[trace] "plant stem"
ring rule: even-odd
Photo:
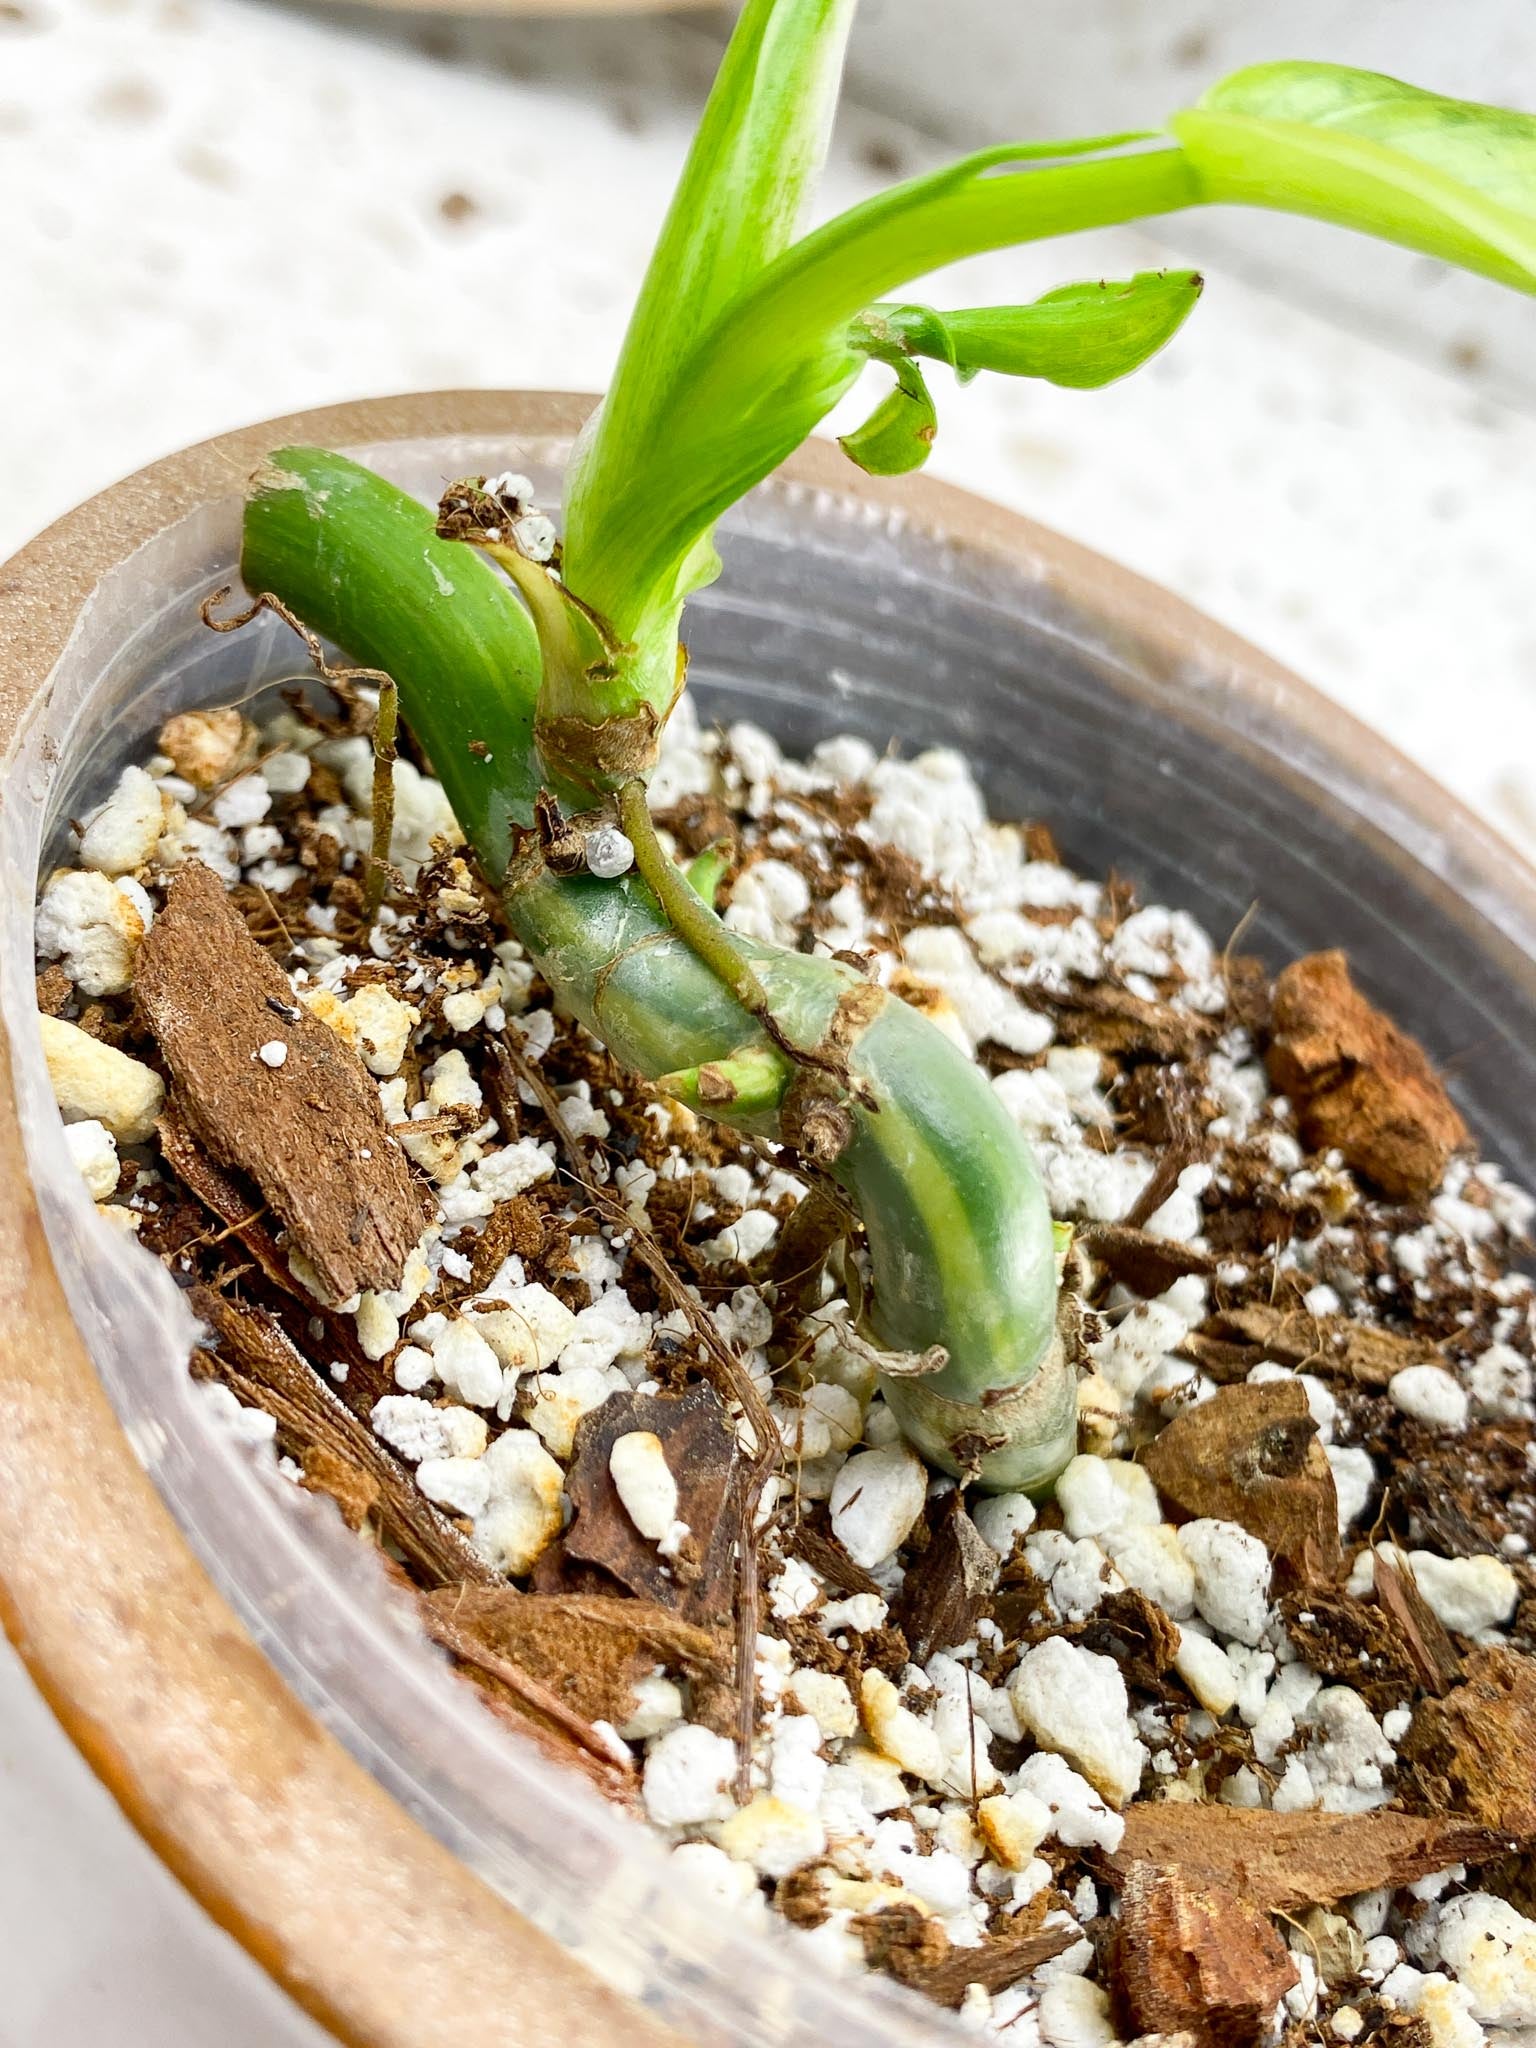
[[[719,978],[754,1019],[768,1018],[771,1009],[765,989],[717,917],[659,843],[650,812],[645,784],[637,778],[625,783],[617,793],[617,808],[621,827],[634,846],[637,870],[651,889],[671,927]]]
[[[1031,1150],[979,1069],[924,1017],[835,960],[789,952],[730,933],[670,862],[653,863],[654,828],[639,816],[640,793],[627,798],[627,820],[651,870],[612,881],[548,871],[532,830],[516,833],[516,857],[504,871],[508,919],[558,997],[627,1066],[652,1080],[737,1061],[755,1078],[736,1100],[699,1105],[741,1130],[782,1142],[793,1090],[760,1085],[763,1060],[804,1061],[835,1047],[811,1078],[846,1126],[829,1170],[863,1221],[870,1265],[869,1321],[876,1343],[892,1353],[946,1352],[948,1362],[928,1379],[888,1379],[885,1393],[912,1439],[935,1464],[993,1487],[1046,1488],[1076,1446],[1075,1375],[1057,1338],[1055,1254],[1051,1222]],[[324,464],[328,493],[294,487],[288,454],[279,481],[259,485],[247,519],[244,573],[352,652],[368,652],[399,681],[401,710],[432,758],[489,873],[512,836],[507,822],[531,799],[519,750],[536,681],[518,668],[531,629],[509,590],[471,605],[462,648],[454,643],[451,608],[430,612],[441,566],[425,548],[433,517],[382,481],[335,457],[302,457],[312,483]],[[464,744],[466,730],[509,763],[508,785],[493,803]],[[498,681],[467,717],[454,681],[469,666]],[[379,590],[390,594],[387,637],[372,611]],[[493,575],[468,549],[454,563]]]

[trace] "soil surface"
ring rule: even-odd
[[[751,936],[856,956],[975,1056],[1037,1149],[1055,1214],[1074,1225],[1083,1287],[1081,1448],[1049,1505],[972,1494],[917,1463],[879,1394],[859,1240],[794,1157],[701,1122],[627,1073],[565,1017],[507,930],[422,763],[398,765],[392,887],[376,927],[363,929],[371,764],[365,699],[323,717],[295,702],[256,728],[233,712],[173,720],[154,759],[128,772],[41,896],[38,994],[73,1151],[102,1210],[186,1285],[208,1332],[190,1370],[295,1486],[331,1499],[483,1702],[658,1830],[701,1893],[796,1928],[806,1969],[887,1972],[982,2029],[1078,2048],[1159,2032],[1222,2048],[1279,2036],[1468,2048],[1536,2026],[1536,1446],[1528,1198],[1482,1161],[1425,1054],[1364,999],[1338,953],[1266,969],[1122,880],[1072,873],[1043,823],[990,823],[964,762],[945,752],[883,761],[849,738],[794,764],[754,727],[707,735],[678,715],[653,797],[680,858],[718,849],[729,923]]]

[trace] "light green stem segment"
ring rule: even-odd
[[[932,1377],[887,1379],[884,1390],[910,1438],[931,1462],[996,1488],[1042,1489],[1052,1481],[1077,1445],[1075,1377],[1057,1347],[1055,1249],[1050,1217],[1031,1152],[980,1071],[922,1015],[888,996],[852,1048],[849,1069],[866,1101],[848,1095],[853,1135],[831,1169],[863,1219],[872,1269],[872,1321],[882,1347],[917,1354],[941,1344],[950,1362]],[[691,1105],[746,1131],[781,1137],[782,1062],[754,1021],[692,949],[667,926],[643,883],[552,877],[540,870],[508,895],[510,917],[552,986],[621,1061],[654,1079],[688,1076]],[[868,987],[851,968],[731,936],[769,997],[776,1022],[793,1043],[809,1050],[824,1039],[840,997]],[[735,1102],[722,1102],[697,1086],[698,1071],[712,1066],[743,1085]],[[767,1077],[780,1062],[780,1086]]]
[[[888,1378],[884,1389],[912,1442],[935,1464],[995,1488],[1046,1489],[1076,1446],[1075,1376],[1058,1343],[1052,1224],[1031,1150],[979,1070],[915,1009],[886,996],[850,1047],[849,1140],[831,1169],[864,1222],[872,1271],[871,1322],[878,1343],[895,1353],[948,1352],[943,1371],[920,1379]],[[429,512],[342,456],[289,449],[262,466],[247,509],[243,571],[252,590],[271,590],[326,639],[395,676],[406,720],[426,749],[488,873],[506,874],[509,822],[528,818],[537,784],[527,747],[537,676],[525,617],[509,591],[505,613],[474,578],[485,567],[471,551],[435,541]],[[640,878],[555,877],[526,853],[506,879],[509,918],[560,999],[627,1065],[655,1081],[693,1071],[699,1107],[752,1134],[781,1138],[783,1091],[763,1082],[770,1061],[784,1062],[757,1021],[671,925]],[[809,1052],[825,1039],[841,999],[869,987],[848,966],[742,940],[700,902],[696,909],[749,964],[787,1041]],[[757,1079],[731,1103],[708,1101],[696,1070],[720,1065]],[[463,646],[454,645],[455,606],[435,605],[441,576],[464,580],[470,596]],[[465,738],[475,737],[499,772],[494,802]],[[495,677],[466,709],[466,675]]]

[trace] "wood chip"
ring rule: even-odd
[[[342,1406],[293,1347],[274,1319],[253,1305],[233,1303],[208,1286],[199,1285],[190,1290],[191,1305],[216,1337],[216,1351],[194,1353],[193,1372],[223,1379],[241,1399],[272,1414],[278,1422],[280,1443],[302,1460],[313,1447],[355,1473],[358,1488],[366,1481],[377,1488],[375,1516],[380,1530],[430,1584],[454,1584],[466,1580],[500,1585],[499,1577],[427,1501],[411,1478],[358,1418]]]
[[[1064,991],[1030,988],[1030,1003],[1053,1013],[1062,1042],[1092,1045],[1099,1051],[1124,1057],[1177,1061],[1191,1060],[1218,1035],[1212,1021],[1163,1002],[1143,998],[1110,984],[1078,985]]]
[[[345,1368],[345,1377],[334,1388],[337,1399],[366,1421],[379,1397],[396,1391],[388,1361],[370,1360],[361,1348],[354,1319],[322,1305],[295,1278],[273,1230],[271,1212],[242,1175],[215,1164],[171,1104],[158,1125],[161,1150],[179,1178],[220,1223],[220,1234],[233,1239],[248,1253],[275,1296],[277,1312],[296,1348],[307,1358],[325,1357],[327,1364]],[[171,1264],[176,1266],[179,1248],[172,1247]],[[323,1325],[323,1338],[312,1326]]]
[[[1111,1657],[1119,1665],[1128,1685],[1155,1692],[1162,1677],[1173,1665],[1179,1653],[1182,1632],[1162,1608],[1138,1588],[1123,1587],[1106,1595],[1082,1622],[1065,1628],[1053,1624],[1039,1633],[1068,1633],[1085,1647]]]
[[[1078,1227],[1074,1238],[1091,1260],[1117,1281],[1148,1300],[1162,1293],[1179,1279],[1191,1275],[1207,1275],[1214,1270],[1215,1261],[1211,1254],[1123,1223],[1090,1223]]]
[[[1264,1912],[1291,1912],[1382,1887],[1397,1888],[1458,1861],[1476,1863],[1509,1847],[1510,1834],[1455,1815],[1417,1816],[1382,1808],[1358,1815],[1317,1811],[1293,1813],[1177,1801],[1148,1801],[1128,1808],[1122,1845],[1108,1861],[1123,1887],[1137,1863],[1179,1869],[1194,1883],[1223,1885]]]
[[[566,1556],[599,1567],[634,1593],[707,1628],[727,1628],[733,1623],[736,1577],[733,1553],[739,1526],[739,1490],[744,1482],[744,1467],[726,1411],[712,1388],[703,1384],[680,1396],[612,1395],[580,1424],[566,1486],[575,1512],[563,1543]],[[640,1535],[623,1506],[610,1474],[610,1451],[618,1437],[636,1431],[651,1431],[660,1439],[678,1491],[677,1516],[692,1532],[676,1558],[661,1557],[657,1544]]]
[[[1432,1695],[1444,1695],[1461,1676],[1462,1660],[1450,1635],[1419,1590],[1411,1576],[1400,1572],[1378,1552],[1372,1561],[1375,1600],[1396,1628],[1419,1684]]]
[[[1345,1380],[1373,1390],[1384,1390],[1394,1375],[1409,1365],[1444,1362],[1435,1343],[1397,1334],[1340,1316],[1316,1316],[1302,1309],[1289,1310],[1265,1304],[1252,1304],[1212,1316],[1179,1348],[1219,1380],[1242,1380],[1253,1365],[1266,1359],[1307,1371],[1319,1377]]]
[[[1341,1150],[1348,1164],[1393,1200],[1422,1200],[1436,1192],[1451,1156],[1471,1142],[1468,1131],[1421,1047],[1365,999],[1352,983],[1345,954],[1333,951],[1306,956],[1284,969],[1275,982],[1272,1001],[1272,1035],[1265,1059],[1273,1085],[1295,1103],[1303,1139],[1316,1151]]]
[[[424,1603],[434,1614],[448,1616],[462,1632],[528,1673],[587,1722],[602,1720],[619,1726],[634,1713],[634,1684],[661,1665],[688,1678],[718,1683],[729,1676],[735,1651],[728,1638],[700,1628],[654,1602],[621,1596],[543,1595],[523,1593],[513,1587],[463,1585],[424,1595]]]
[[[302,1486],[307,1491],[326,1495],[336,1503],[348,1528],[356,1532],[362,1530],[378,1507],[381,1490],[376,1478],[322,1443],[310,1442],[301,1450]]]
[[[590,1779],[605,1796],[622,1805],[637,1806],[637,1783],[632,1761],[547,1686],[459,1625],[452,1598],[440,1606],[418,1602],[425,1631],[452,1656],[463,1673],[477,1684],[490,1707],[561,1765],[575,1767]]]
[[[938,1920],[903,1901],[854,1918],[848,1925],[862,1941],[868,1967],[885,1970],[902,1983],[950,2009],[959,2009],[971,1984],[977,1983],[993,1995],[1012,1986],[1082,1938],[1076,1928],[1064,1927],[991,1937],[976,1947],[952,1947]]]
[[[1162,1495],[1186,1516],[1236,1522],[1260,1540],[1300,1583],[1325,1585],[1336,1581],[1342,1569],[1335,1483],[1301,1384],[1293,1379],[1223,1387],[1208,1401],[1183,1410],[1141,1454],[1141,1460]]]
[[[1522,1840],[1536,1839],[1536,1658],[1493,1645],[1470,1652],[1464,1663],[1464,1681],[1440,1699],[1420,1703],[1402,1747],[1403,1760],[1413,1771],[1420,1794],[1479,1823]]]
[[[866,1569],[855,1562],[828,1527],[803,1519],[788,1531],[782,1539],[786,1550],[819,1573],[828,1583],[839,1591],[851,1594],[871,1594],[881,1598],[885,1597],[879,1584]]]
[[[215,1162],[246,1174],[334,1298],[343,1301],[361,1290],[397,1287],[407,1258],[433,1213],[430,1198],[411,1176],[408,1162],[384,1121],[376,1086],[355,1052],[295,1001],[285,975],[251,937],[215,874],[191,861],[178,874],[139,951],[133,992],[172,1072],[176,1108]],[[275,1068],[257,1055],[274,1040],[287,1049]]]
[[[1282,1597],[1279,1604],[1288,1637],[1304,1661],[1321,1676],[1339,1681],[1359,1693],[1378,1716],[1411,1696],[1419,1681],[1411,1653],[1394,1619],[1379,1605],[1347,1595],[1327,1592],[1314,1587],[1296,1590]]]
[[[1245,2048],[1269,2030],[1276,2004],[1299,1980],[1295,1962],[1269,1919],[1247,1900],[1219,1884],[1193,1882],[1185,1871],[1137,1863],[1130,1869],[1123,1892],[1112,1969],[1116,1995],[1137,2034],[1187,2031],[1202,2048]]]
[[[894,1616],[907,1636],[913,1661],[922,1666],[936,1650],[961,1645],[972,1639],[977,1621],[988,1612],[1001,1570],[1001,1559],[980,1535],[966,1510],[958,1489],[949,1496],[925,1551],[908,1569]]]

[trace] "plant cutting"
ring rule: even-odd
[[[189,697],[96,809],[81,800],[39,904],[39,1004],[71,1155],[108,1219],[162,1259],[204,1326],[190,1364],[229,1427],[276,1448],[278,1479],[336,1503],[475,1692],[428,1698],[456,1736],[486,1705],[652,1824],[680,1875],[810,1930],[794,1993],[863,1963],[990,2024],[1068,2041],[1158,2030],[1257,2044],[1280,2002],[1339,2039],[1386,2040],[1414,2014],[1518,2025],[1520,1985],[1486,1966],[1529,1938],[1503,1856],[1536,1838],[1527,1786],[1480,1759],[1527,1754],[1536,1729],[1530,1569],[1533,1295],[1515,1268],[1532,1205],[1483,1161],[1430,1062],[1324,952],[1273,972],[1111,873],[1115,836],[1074,867],[1044,824],[991,819],[964,760],[831,736],[800,760],[745,723],[704,734],[681,687],[687,599],[713,570],[712,523],[871,362],[894,387],[847,442],[857,464],[900,474],[931,445],[933,366],[1097,383],[1142,361],[1190,309],[1188,273],[1066,288],[1029,307],[935,312],[900,295],[946,252],[1238,190],[1237,159],[1264,154],[1263,192],[1518,279],[1520,121],[1311,67],[1234,80],[1169,133],[973,164],[796,240],[777,209],[805,170],[843,16],[781,7],[746,13],[612,393],[569,461],[563,542],[520,477],[462,477],[434,511],[343,457],[305,445],[269,454],[254,478],[242,562],[254,605],[297,624],[330,693],[249,692],[287,667],[255,636],[231,647],[223,710]],[[553,1841],[528,1890],[581,1939],[591,1865]],[[665,1949],[627,1890],[597,1939]],[[1379,1892],[1359,1915],[1414,1966],[1392,1977],[1341,1903]],[[484,1752],[470,1740],[457,1760],[478,1828]],[[440,440],[395,472],[436,489]],[[1476,1873],[1458,1896],[1422,1897],[1453,1862]],[[684,2018],[703,1972],[689,1937]]]
[[[802,443],[872,362],[892,371],[892,391],[841,445],[862,468],[898,474],[924,462],[937,426],[925,363],[1092,388],[1129,372],[1168,340],[1195,304],[1201,280],[1188,271],[1063,287],[1030,305],[941,311],[883,298],[944,263],[1027,240],[1223,202],[1288,209],[1379,234],[1526,290],[1536,289],[1536,121],[1328,65],[1276,64],[1237,73],[1159,131],[997,148],[908,182],[805,234],[799,228],[819,167],[852,7],[843,0],[757,0],[738,24],[645,281],[612,385],[569,468],[563,540],[510,479],[465,479],[446,493],[437,518],[346,459],[317,450],[278,450],[257,479],[247,512],[243,575],[352,657],[386,672],[518,934],[562,1000],[624,1063],[711,1117],[788,1145],[853,1206],[869,1256],[868,1328],[884,1353],[885,1393],[909,1438],[937,1468],[994,1489],[1046,1489],[1076,1447],[1075,1373],[1059,1333],[1057,1244],[1030,1150],[974,1069],[932,1026],[841,962],[788,953],[734,937],[656,838],[644,793],[663,729],[686,683],[681,621],[687,597],[718,574],[714,522]]]

